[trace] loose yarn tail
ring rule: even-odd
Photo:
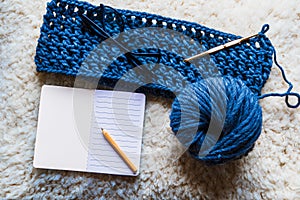
[[[285,97],[285,101],[286,105],[290,108],[296,108],[300,106],[300,97],[299,93],[292,92],[293,86],[293,85],[287,78],[284,70],[282,66],[278,63],[277,58],[276,51],[274,47],[273,48],[274,62],[281,72],[283,80],[289,85],[289,86],[286,92],[282,93],[270,93],[264,94],[258,97],[260,99],[262,99],[266,97],[277,96],[281,97]],[[295,104],[294,105],[289,102],[289,97],[292,96],[297,97],[297,103]]]

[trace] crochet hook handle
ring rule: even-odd
[[[246,37],[231,41],[222,45],[218,46],[201,53],[186,59],[183,60],[186,62],[188,62],[194,59],[202,57],[216,52],[230,47],[238,44],[251,38],[255,37],[259,35],[258,33],[251,35]]]

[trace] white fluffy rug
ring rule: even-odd
[[[23,198],[88,199],[100,198],[107,199],[187,199],[191,198],[200,199],[300,199],[300,147],[300,118],[299,109],[288,109],[284,102],[284,98],[267,98],[260,101],[262,106],[264,119],[262,135],[258,140],[254,149],[246,158],[223,165],[208,167],[192,159],[186,153],[178,160],[172,164],[163,159],[165,150],[171,146],[162,139],[171,132],[169,125],[170,100],[152,97],[148,97],[145,121],[144,134],[151,136],[144,140],[142,163],[148,161],[155,162],[155,167],[143,168],[139,176],[134,178],[108,175],[65,171],[45,170],[38,170],[33,168],[33,159],[41,86],[45,84],[65,85],[72,86],[74,79],[60,75],[48,74],[38,74],[35,70],[36,66],[33,61],[43,15],[46,7],[46,1],[13,0],[9,1],[2,0],[0,4],[0,58],[1,62],[0,75],[0,159],[0,198],[19,199]],[[225,1],[183,0],[175,0],[111,1],[101,2],[118,8],[139,10],[192,21],[223,31],[245,36],[259,31],[264,23],[269,23],[271,28],[267,34],[273,43],[278,53],[278,59],[285,68],[288,78],[294,83],[296,92],[300,92],[300,12],[299,1],[289,1],[273,0],[263,1],[255,0],[249,1],[233,0]],[[283,82],[278,69],[274,66],[269,80],[264,88],[263,93],[274,91],[283,91],[288,87]],[[90,1],[96,4],[100,1]]]

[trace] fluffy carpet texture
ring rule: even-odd
[[[219,166],[207,166],[190,158],[187,154],[183,154],[179,159],[168,159],[171,155],[172,143],[170,139],[169,117],[171,100],[151,96],[147,98],[141,165],[142,169],[139,177],[127,177],[79,172],[33,169],[33,159],[41,86],[45,84],[72,86],[74,82],[74,78],[53,74],[40,74],[35,71],[34,56],[43,16],[46,8],[46,1],[28,1],[14,0],[8,1],[2,0],[0,4],[0,67],[0,172],[0,199],[27,199],[31,198],[62,199],[192,199],[300,199],[300,133],[300,109],[288,109],[284,102],[284,98],[267,98],[260,101],[263,111],[263,131],[254,149],[247,157]],[[264,23],[270,23],[270,29],[267,35],[271,40],[278,53],[278,59],[285,68],[288,77],[294,84],[296,92],[300,92],[300,12],[299,1],[282,1],[278,0],[252,1],[231,0],[227,1],[183,0],[176,1],[172,0],[116,1],[109,0],[101,1],[89,1],[95,4],[104,3],[114,7],[149,12],[171,17],[192,21],[227,32],[245,36],[259,31]],[[279,70],[273,67],[270,77],[262,92],[283,91],[288,87],[282,80]]]

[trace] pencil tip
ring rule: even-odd
[[[103,128],[100,129],[103,131]]]

